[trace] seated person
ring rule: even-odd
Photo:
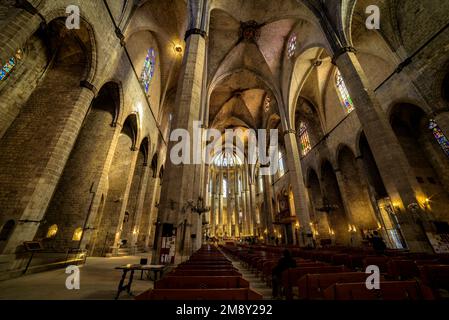
[[[290,268],[295,268],[296,266],[296,262],[291,256],[291,255],[290,251],[286,249],[283,253],[283,257],[279,260],[277,265],[273,268],[272,273],[272,290],[273,298],[278,298],[280,286],[281,286],[282,276],[283,272],[289,269]]]
[[[126,239],[122,239],[120,242],[120,248],[125,248],[127,244],[127,240]]]
[[[374,231],[373,234],[373,235],[370,240],[371,243],[373,248],[376,252],[376,253],[380,255],[384,254],[384,253],[387,248],[387,247],[384,241],[380,235],[379,235],[378,231]]]

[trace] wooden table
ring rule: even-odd
[[[128,294],[132,296],[131,288],[134,276],[134,271],[142,271],[141,278],[142,279],[144,270],[148,272],[148,278],[153,281],[158,281],[158,273],[159,275],[159,280],[162,276],[162,274],[166,267],[165,265],[150,265],[130,264],[121,266],[114,268],[123,271],[122,277],[119,283],[118,290],[115,300],[117,300],[122,292],[126,290]],[[149,277],[149,274],[152,270],[155,274],[154,280]],[[130,275],[128,283],[124,285],[128,271]]]

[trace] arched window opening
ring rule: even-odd
[[[74,241],[80,241],[82,236],[83,230],[82,232],[82,228],[78,227],[80,228],[75,229],[72,239]]]
[[[310,139],[307,127],[305,123],[301,121],[300,126],[299,135],[300,139],[302,154],[304,156],[308,154],[311,150],[312,149],[310,141]]]
[[[13,220],[8,220],[3,226],[0,232],[0,241],[7,241],[9,238],[13,230],[15,225],[15,221]]]
[[[226,151],[217,155],[213,161],[214,165],[218,167],[232,167],[242,165],[243,163],[239,156],[237,154],[230,152]]]
[[[347,114],[351,113],[355,108],[352,100],[350,96],[347,88],[343,78],[340,72],[340,71],[337,70],[336,77],[336,86],[338,90],[340,99],[341,99],[344,108]]]
[[[223,178],[222,182],[222,186],[223,198],[226,198],[227,196],[227,179],[225,178]]]
[[[431,119],[429,123],[429,128],[432,132],[436,140],[446,155],[449,156],[449,141],[448,139],[444,134],[438,125],[435,120]]]
[[[50,226],[47,232],[46,237],[46,238],[50,239],[55,237],[58,232],[58,226],[55,224],[54,224]]]
[[[17,65],[20,60],[22,60],[23,55],[22,54],[22,50],[18,49],[20,50],[17,50],[14,56],[9,59],[6,63],[0,70],[0,81],[6,80],[13,71],[14,69]]]
[[[155,61],[156,57],[155,50],[151,48],[151,49],[148,50],[146,58],[144,63],[144,67],[141,76],[141,81],[145,91],[148,95],[152,77],[153,79],[155,68]]]
[[[279,167],[278,172],[279,170],[279,176],[282,177],[285,173],[285,165],[282,152],[280,150],[278,154],[279,160]]]
[[[296,52],[297,46],[297,38],[296,34],[293,34],[289,39],[287,46],[287,54],[289,59],[293,58]]]

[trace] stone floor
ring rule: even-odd
[[[139,263],[141,256],[129,256],[127,257],[101,258],[88,258],[85,265],[80,267],[80,290],[67,290],[65,284],[66,280],[69,275],[65,273],[65,269],[61,269],[28,275],[18,278],[4,281],[0,281],[0,300],[19,300],[79,300],[86,299],[109,300],[114,299],[117,292],[117,288],[122,275],[122,271],[113,269],[121,265],[130,263],[134,264]],[[146,280],[140,280],[140,273],[136,273],[132,287],[132,292],[135,296],[153,287],[153,282]],[[134,299],[125,292],[121,294],[120,299]]]
[[[242,277],[250,283],[250,288],[262,295],[264,300],[270,300],[272,297],[272,289],[267,286],[265,282],[264,282],[243,264],[242,262],[235,259],[234,260],[232,256],[225,254],[226,257],[231,260],[235,268],[237,268],[242,275]]]

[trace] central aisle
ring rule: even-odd
[[[226,258],[230,260],[235,268],[242,274],[242,277],[250,283],[250,288],[262,295],[264,300],[272,300],[272,289],[265,284],[262,280],[253,273],[250,269],[246,268],[242,262],[235,259],[220,249],[219,249],[226,257]]]

